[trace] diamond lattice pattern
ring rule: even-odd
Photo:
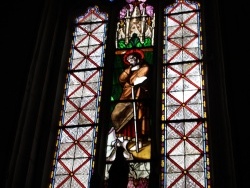
[[[53,187],[64,187],[85,188],[90,186],[90,180],[94,166],[95,144],[98,131],[99,111],[99,105],[101,98],[104,50],[105,46],[106,26],[107,15],[99,12],[97,7],[89,8],[89,9],[85,15],[81,16],[76,19],[76,26],[72,43],[72,53],[70,60],[65,88],[65,96],[63,102],[62,118],[60,124],[61,129],[58,132],[58,144],[57,151],[55,155],[55,166],[53,174]]]

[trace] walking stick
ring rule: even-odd
[[[132,93],[133,107],[134,121],[135,137],[136,151],[138,154],[139,150],[138,134],[137,131],[137,123],[136,110],[136,106],[135,95],[134,86],[137,85],[138,85],[145,81],[148,78],[145,76],[141,76],[143,77],[139,77],[135,80],[134,85],[131,86]]]
[[[134,121],[135,136],[136,151],[138,154],[139,150],[138,136],[137,134],[137,124],[136,109],[135,97],[134,90],[134,86],[132,85],[131,87],[132,93],[133,107]]]

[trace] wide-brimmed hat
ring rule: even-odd
[[[129,65],[130,64],[127,60],[127,57],[132,54],[136,54],[135,53],[139,55],[141,59],[144,59],[144,54],[142,50],[136,49],[132,49],[127,51],[126,52],[123,57],[123,60],[125,64]]]

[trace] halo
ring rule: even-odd
[[[144,54],[142,50],[137,49],[134,49],[130,50],[126,51],[126,52],[123,57],[123,60],[125,64],[129,65],[129,62],[127,61],[127,57],[132,54],[134,53],[138,53],[136,54],[140,55],[141,59],[144,59]]]

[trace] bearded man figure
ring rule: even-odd
[[[149,125],[149,112],[148,101],[149,97],[148,84],[148,80],[149,66],[144,59],[144,54],[141,50],[133,49],[126,52],[123,58],[123,60],[126,66],[122,73],[120,74],[119,78],[119,82],[122,87],[122,92],[120,96],[120,102],[116,104],[114,109],[111,114],[111,118],[117,137],[125,149],[127,149],[130,151],[139,151],[143,146],[143,140],[148,139]]]

